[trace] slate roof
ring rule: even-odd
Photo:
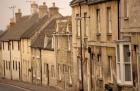
[[[4,33],[4,31],[0,30],[0,35],[1,37]]]
[[[12,27],[11,27],[8,29],[6,31],[2,37],[0,39],[2,41],[16,40],[20,40],[20,39],[24,32],[30,28],[38,19],[38,14],[35,14],[31,16],[26,16],[22,17],[21,21],[17,23]]]
[[[45,16],[40,19],[26,31],[21,37],[22,38],[27,38],[27,39],[33,36],[36,32],[37,31],[41,28],[44,23],[48,20],[48,16],[47,15]]]
[[[111,1],[116,1],[114,0],[72,0],[70,4],[71,5],[77,4],[82,2],[86,2],[88,4],[95,4],[104,2]]]
[[[55,33],[56,25],[56,19],[52,19],[54,20],[50,21],[50,23],[45,27],[43,31],[42,30],[38,36],[37,36],[35,40],[31,45],[31,47],[36,48],[45,49],[50,50],[54,50],[50,47],[52,47],[52,35],[54,31]],[[47,38],[47,41],[44,39]]]

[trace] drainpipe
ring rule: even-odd
[[[10,40],[8,44],[8,45],[10,53],[10,67],[11,79],[12,81],[12,66],[11,53],[11,45]]]
[[[81,23],[82,23],[80,19],[80,48],[81,61],[81,86],[80,91],[84,91],[84,85],[83,81],[84,83],[83,78],[83,57],[82,54],[83,56],[82,49],[82,31],[81,27],[82,29],[82,24]],[[79,17],[81,17],[81,4],[79,2],[80,12]]]
[[[41,86],[42,84],[42,60],[41,53],[41,49],[39,49],[40,53],[40,72],[41,78],[40,76],[41,80]]]
[[[119,5],[120,7],[119,3],[120,5],[120,0],[117,1],[118,13],[118,40],[120,40],[120,22],[119,18],[120,14]]]
[[[137,51],[138,49],[137,54],[137,67],[138,79],[138,91],[140,91],[140,86],[139,88],[140,84],[140,74],[139,63],[140,65],[139,60],[139,54],[140,56],[139,50],[140,52],[139,47],[137,47]]]

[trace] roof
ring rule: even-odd
[[[4,32],[5,31],[0,30],[0,36],[2,36]]]
[[[31,45],[31,47],[36,48],[45,49],[49,50],[53,50],[52,45],[52,35],[54,31],[55,33],[56,25],[56,20],[58,19],[53,19],[53,20],[49,22],[49,24],[45,27],[43,31],[42,30],[38,36],[37,36],[35,40]]]
[[[47,15],[45,16],[40,19],[26,31],[21,37],[22,38],[27,38],[27,39],[33,36],[36,32],[37,31],[39,30],[44,23],[48,20],[48,16]]]
[[[86,2],[88,4],[95,4],[104,2],[111,1],[116,1],[114,0],[72,0],[70,4],[70,5],[74,5],[82,2]]]
[[[20,39],[24,32],[30,28],[38,19],[38,14],[34,14],[34,15],[22,17],[21,21],[17,23],[13,26],[6,30],[5,34],[0,38],[1,41],[18,40],[20,40]]]

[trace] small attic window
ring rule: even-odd
[[[52,46],[51,46],[53,50],[54,46],[54,37],[52,37]]]
[[[48,42],[48,38],[49,39],[45,34],[44,44],[44,48],[47,46]]]

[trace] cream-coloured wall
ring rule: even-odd
[[[97,55],[98,53],[93,49],[98,49],[96,48],[100,47],[102,52],[103,53],[101,58],[102,62],[102,67],[103,71],[102,76],[103,74],[103,83],[100,84],[100,86],[98,86],[101,88],[96,90],[99,91],[103,91],[104,89],[103,87],[105,83],[108,83],[108,79],[110,78],[107,78],[108,72],[107,74],[108,66],[108,62],[104,60],[109,60],[106,58],[110,55],[106,54],[110,51],[113,53],[115,53],[115,44],[114,40],[117,40],[118,34],[118,14],[117,1],[109,1],[109,2],[93,4],[87,5],[81,4],[81,17],[83,17],[84,17],[84,13],[87,12],[87,16],[90,16],[90,18],[87,18],[88,24],[88,31],[87,40],[89,41],[86,41],[88,45],[89,46],[90,46],[93,51],[95,55],[95,57],[97,57],[96,53]],[[77,61],[79,60],[79,62],[81,61],[77,58],[80,56],[80,49],[78,49],[80,46],[80,38],[79,38],[76,36],[77,28],[76,22],[75,17],[76,19],[76,14],[79,14],[80,10],[79,6],[72,6],[72,24],[73,42],[72,40],[73,46],[73,61],[74,69],[75,84],[78,83],[79,77],[81,75],[79,71],[80,70],[78,67],[79,65]],[[85,90],[91,91],[90,90],[90,80],[91,82],[90,76],[90,72],[89,54],[86,49],[84,53],[85,53],[85,57],[87,57],[87,63],[84,62],[84,85]],[[107,7],[111,7],[111,11],[112,27],[112,33],[111,35],[109,34],[108,36],[107,23]],[[100,9],[100,18],[101,32],[99,36],[97,33],[97,25],[96,18],[97,20],[96,10],[99,9]],[[82,33],[82,37],[86,39],[83,34],[84,34],[84,19],[82,18],[81,23],[82,24],[81,29]],[[116,54],[113,54],[113,60],[114,62],[115,55]],[[98,59],[96,58],[93,61],[95,61]],[[95,88],[94,86],[93,90]],[[96,85],[99,85],[99,84],[97,84]],[[83,38],[82,40],[84,40]],[[87,49],[87,46],[86,47]],[[84,51],[84,48],[83,49]],[[95,86],[95,83],[94,85]]]
[[[21,48],[22,62],[22,80],[27,82],[31,82],[32,78],[31,73],[32,75],[31,68],[31,49],[30,44],[31,46],[31,40],[29,39],[21,39],[21,46],[22,50]]]
[[[41,59],[40,54],[40,49],[32,48],[31,49],[32,53],[31,51],[32,55],[32,59],[33,57],[32,61],[33,73],[33,83],[37,84],[41,84],[41,61],[40,57]]]
[[[4,67],[5,71],[5,78],[10,79],[11,79],[11,70],[10,69],[6,69],[6,61],[10,63],[10,51],[8,49],[8,42],[3,42],[4,44],[4,50],[3,47],[3,43],[2,46],[2,60],[5,61],[5,69]]]
[[[3,77],[4,68],[3,67],[5,66],[3,66],[2,53],[2,49],[0,47],[0,77]],[[1,42],[0,45],[2,45]]]
[[[56,56],[54,51],[44,50],[41,51],[42,57],[42,68],[43,76],[42,74],[43,78],[43,84],[46,85],[52,86],[56,86],[57,81],[56,78]],[[47,84],[48,82],[48,78],[47,78],[45,73],[44,72],[44,64],[48,64],[49,68],[48,66],[49,70],[49,84]],[[52,64],[54,67],[54,72],[55,76],[52,76],[53,71],[51,69]]]
[[[97,40],[97,34],[96,36],[97,32],[97,29],[96,24],[97,26],[96,18],[97,20],[96,11],[98,9],[100,9],[100,17],[101,21],[100,19],[101,23],[100,22],[101,26],[101,33],[99,42],[100,41],[104,42],[108,42],[107,37],[109,37],[107,34],[107,30],[108,32],[107,27],[107,7],[111,7],[111,14],[112,28],[112,32],[111,39],[112,37],[111,42],[114,42],[112,41],[117,40],[118,24],[118,14],[117,1],[109,1],[111,2],[102,3],[94,5],[90,5],[89,8],[90,21],[89,25],[90,23],[89,27],[90,25],[89,34],[89,39],[87,40],[94,41],[99,41]]]
[[[19,80],[20,79],[21,71],[21,47],[20,49],[21,46],[17,44],[19,43],[17,42],[19,42],[20,45],[21,42],[19,41],[14,41],[10,41],[11,45],[10,44],[11,50],[11,63],[12,61],[11,65],[12,69],[11,67],[12,71],[12,79],[15,80]],[[17,62],[17,70],[15,69],[13,69],[13,61]],[[19,48],[18,50],[18,45],[19,47]],[[11,47],[14,46],[13,48]],[[13,44],[11,43],[13,42]]]

